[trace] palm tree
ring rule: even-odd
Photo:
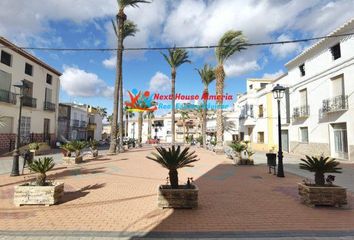
[[[132,112],[128,111],[129,108],[127,107],[125,107],[125,136],[128,136],[128,128],[129,118],[133,118],[135,114]]]
[[[47,176],[46,173],[52,169],[55,165],[54,161],[52,157],[44,157],[43,160],[40,157],[38,160],[34,160],[29,166],[29,169],[33,172],[38,173],[38,175],[36,178],[36,184],[39,186],[45,186],[46,184],[46,180]]]
[[[114,91],[113,116],[111,124],[112,124],[111,139],[109,151],[110,154],[115,154],[117,145],[117,134],[118,110],[118,99],[121,104],[121,111],[119,111],[121,114],[121,125],[123,121],[122,111],[123,97],[122,91],[123,87],[122,80],[122,71],[123,49],[123,42],[125,37],[134,35],[136,31],[134,32],[128,32],[125,28],[125,22],[127,17],[124,11],[126,7],[138,7],[138,3],[150,3],[150,1],[142,0],[116,0],[119,6],[119,10],[116,16],[117,26],[114,23],[114,29],[117,37],[117,41],[118,45],[117,50],[116,75]],[[122,138],[119,139],[122,141]],[[122,126],[120,129],[122,130]]]
[[[107,109],[103,107],[99,107],[97,106],[96,108],[98,113],[102,118],[106,118],[107,116]]]
[[[180,112],[183,125],[183,143],[187,142],[186,141],[186,136],[185,138],[186,132],[186,127],[185,120],[189,118],[188,111],[184,110],[181,110]]]
[[[178,173],[177,169],[185,167],[192,167],[191,163],[198,161],[197,156],[194,151],[190,153],[188,146],[181,151],[180,145],[176,149],[174,145],[172,147],[167,149],[163,147],[156,147],[158,153],[152,153],[153,157],[147,155],[147,158],[154,161],[158,163],[163,167],[169,170],[169,178],[172,189],[178,189]]]
[[[223,131],[222,108],[223,100],[224,82],[225,76],[224,65],[225,61],[231,57],[235,53],[245,49],[245,45],[247,42],[244,36],[241,31],[236,31],[230,30],[223,35],[219,41],[218,46],[215,51],[215,53],[217,60],[217,66],[215,70],[216,82],[217,106],[218,104],[217,113],[217,146],[220,150],[223,146]]]
[[[325,178],[324,173],[341,173],[341,168],[337,166],[341,163],[329,157],[320,156],[319,158],[314,156],[311,157],[306,155],[306,159],[301,159],[302,163],[299,164],[300,169],[303,169],[315,173],[315,184],[318,185],[325,185]]]
[[[143,112],[139,112],[138,115],[138,142],[140,148],[142,145],[142,136],[143,120]]]
[[[172,141],[172,145],[176,144],[175,143],[175,85],[177,70],[178,67],[185,63],[191,63],[191,62],[188,58],[188,53],[186,50],[173,48],[168,50],[168,55],[161,53],[168,64],[170,65],[171,69],[171,89],[172,101],[171,122]]]
[[[154,112],[152,111],[148,111],[145,115],[145,116],[148,120],[148,139],[152,139],[152,120],[155,116],[154,117]]]
[[[197,70],[199,74],[201,79],[204,86],[203,95],[203,104],[204,106],[202,116],[202,129],[203,143],[203,147],[207,146],[206,145],[206,135],[207,115],[207,104],[209,92],[208,90],[209,84],[215,80],[215,73],[213,69],[210,65],[207,64],[206,63],[202,69],[195,69]]]

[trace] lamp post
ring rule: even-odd
[[[19,176],[19,150],[20,138],[21,118],[23,101],[23,89],[26,88],[27,88],[27,86],[24,81],[25,80],[21,80],[21,84],[14,84],[13,86],[20,89],[19,100],[20,98],[19,107],[19,114],[17,130],[17,134],[15,142],[15,149],[13,155],[13,161],[12,170],[10,176]]]
[[[282,142],[281,135],[281,117],[280,106],[280,102],[284,95],[285,90],[286,89],[278,84],[273,88],[272,93],[273,91],[273,97],[277,100],[278,110],[278,139],[279,143],[278,158],[278,164],[277,177],[284,177],[283,162]]]

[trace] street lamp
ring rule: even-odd
[[[25,80],[21,80],[21,83],[15,84],[13,86],[20,89],[19,98],[20,100],[19,105],[19,114],[17,130],[17,134],[15,142],[15,149],[13,155],[13,160],[12,171],[10,176],[19,176],[19,150],[20,138],[21,118],[23,101],[23,89],[28,88],[27,83],[26,85]]]
[[[283,162],[282,142],[281,135],[281,121],[280,102],[283,97],[284,97],[284,93],[286,89],[278,84],[273,88],[272,93],[273,91],[273,97],[277,100],[278,110],[278,139],[279,143],[278,158],[278,166],[277,177],[284,177]]]

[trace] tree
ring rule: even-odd
[[[188,111],[184,110],[181,110],[180,113],[183,125],[183,143],[187,142],[186,141],[186,127],[185,120],[189,118]]]
[[[118,43],[117,51],[116,74],[115,84],[114,88],[114,92],[113,115],[111,124],[112,128],[111,135],[111,139],[109,151],[110,154],[115,154],[117,145],[117,132],[118,112],[120,112],[120,125],[122,126],[123,119],[123,110],[122,106],[123,102],[123,96],[122,92],[123,88],[122,75],[123,47],[123,42],[126,37],[130,36],[134,36],[136,30],[132,32],[128,32],[128,26],[132,24],[125,25],[125,21],[128,19],[124,11],[126,7],[138,7],[138,3],[150,3],[150,1],[142,0],[117,0],[119,6],[119,10],[116,18],[117,25],[113,24],[114,28],[117,38],[117,45]],[[120,103],[121,108],[119,109],[118,100]],[[122,127],[120,131],[122,135]],[[119,140],[122,141],[122,136]]]
[[[188,54],[186,50],[182,49],[178,49],[174,48],[175,49],[169,49],[168,51],[168,55],[161,53],[168,64],[170,65],[171,69],[171,89],[172,101],[171,122],[172,141],[172,145],[175,144],[175,85],[177,70],[178,67],[185,63],[191,63],[191,62],[188,58]]]
[[[98,113],[102,118],[106,118],[107,116],[107,109],[103,107],[97,107],[99,106],[95,107],[96,108]]]
[[[128,130],[129,118],[133,118],[135,114],[132,112],[128,111],[129,108],[127,107],[123,108],[125,109],[125,136],[128,137]]]
[[[142,145],[142,136],[143,120],[143,112],[138,112],[138,144],[140,148]]]
[[[148,139],[152,139],[151,132],[152,134],[152,120],[155,116],[154,117],[154,112],[152,111],[148,111],[145,115],[145,116],[148,120]]]
[[[208,90],[209,84],[215,80],[215,74],[214,69],[209,65],[207,64],[206,63],[202,69],[195,69],[197,70],[200,77],[204,86],[203,95],[203,103],[202,122],[202,130],[203,141],[202,143],[204,148],[206,145],[206,136],[207,116],[207,104],[209,92]]]
[[[241,31],[236,31],[230,30],[223,35],[219,41],[218,46],[215,50],[215,53],[217,61],[217,66],[215,70],[216,83],[217,107],[217,113],[216,117],[217,127],[217,148],[220,149],[223,147],[223,128],[222,109],[223,101],[224,81],[225,77],[224,64],[226,60],[230,58],[234,54],[242,50],[246,49],[245,46],[247,42],[244,36]]]

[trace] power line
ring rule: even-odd
[[[100,51],[102,52],[113,51],[117,51],[117,48],[63,48],[41,47],[20,47],[4,46],[0,46],[0,48],[18,49],[25,50],[51,51],[65,51],[88,52],[96,52]],[[315,37],[311,38],[300,39],[284,41],[273,41],[267,42],[249,43],[242,45],[245,47],[260,46],[279,45],[295,43],[326,39],[332,38],[352,36],[354,35],[354,33],[343,33],[345,34],[340,34],[328,36]],[[125,51],[157,51],[175,49],[213,49],[224,46],[212,45],[200,45],[198,46],[185,46],[163,47],[132,47],[122,49]]]

